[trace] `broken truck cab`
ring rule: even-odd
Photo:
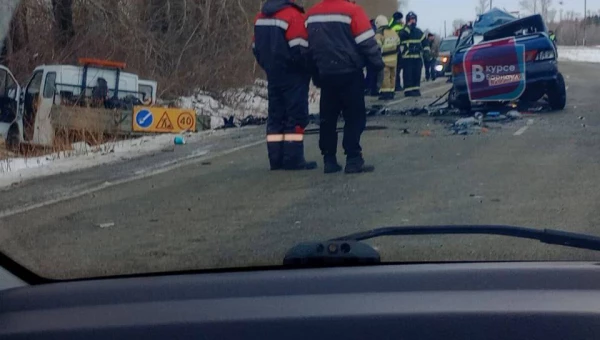
[[[135,105],[153,105],[156,101],[156,82],[148,80],[139,80],[136,74],[123,72],[124,63],[90,59],[80,59],[81,66],[63,65],[44,65],[36,67],[26,85],[21,89],[13,76],[6,67],[0,67],[0,109],[0,138],[5,139],[8,148],[15,148],[21,143],[45,146],[53,146],[57,127],[57,113],[65,117],[67,112],[71,121],[79,115],[81,120],[94,121],[88,114],[115,109],[131,108]],[[92,109],[85,112],[89,116],[83,117],[82,110],[59,110],[62,108]]]
[[[472,103],[494,102],[498,103],[518,101],[534,102],[546,97],[552,109],[563,110],[566,104],[566,91],[564,79],[558,69],[556,48],[548,36],[543,19],[540,15],[533,15],[522,19],[518,19],[505,12],[496,9],[481,16],[474,26],[473,30],[462,36],[452,59],[452,77],[453,85],[449,100],[452,105],[463,110],[470,110]]]

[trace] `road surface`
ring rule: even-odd
[[[452,135],[443,124],[428,116],[383,116],[369,119],[368,125],[385,126],[385,130],[368,131],[363,136],[365,158],[377,168],[375,173],[356,175],[324,175],[321,170],[304,172],[268,172],[263,127],[244,129],[216,136],[185,150],[206,148],[209,152],[203,157],[187,157],[178,151],[23,183],[0,193],[0,249],[39,274],[57,279],[148,272],[280,264],[287,249],[302,241],[326,239],[380,226],[458,224],[500,224],[562,229],[600,235],[600,184],[598,95],[595,87],[600,64],[560,63],[568,84],[568,108],[561,112],[525,115],[522,120],[492,126],[489,130],[465,136]],[[600,254],[502,237],[472,236],[387,237],[372,241],[386,261],[524,260],[598,260]],[[317,135],[309,135],[306,143],[307,159],[320,160]],[[423,102],[432,100],[446,88],[442,82],[429,85]],[[394,109],[415,104],[410,99],[393,102]]]

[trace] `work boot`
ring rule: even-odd
[[[348,157],[347,160],[345,169],[345,173],[348,174],[353,174],[369,172],[373,172],[375,169],[375,167],[371,165],[365,165],[365,162],[361,154],[360,156],[354,157]]]
[[[413,96],[417,97],[421,97],[421,94],[420,90],[415,90],[413,94]]]
[[[383,92],[385,93],[381,93],[380,97],[379,95],[379,100],[393,100],[395,96],[395,93],[393,92]]]
[[[411,97],[415,96],[414,93],[414,91],[410,90],[412,91],[405,91],[404,95],[406,96],[404,97]]]
[[[303,160],[304,161],[297,163],[299,164],[291,165],[287,165],[283,168],[288,171],[303,170],[313,170],[317,168],[318,167],[317,162],[313,161],[309,161]]]
[[[337,159],[335,155],[327,155],[325,156],[324,157],[324,173],[327,174],[336,173],[341,171],[342,170],[342,166],[337,162]]]

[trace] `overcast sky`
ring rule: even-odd
[[[423,30],[428,29],[436,33],[443,33],[444,24],[444,20],[447,20],[448,32],[451,32],[451,25],[453,20],[459,18],[469,21],[474,20],[476,15],[475,10],[478,0],[410,0],[408,8],[403,9],[404,14],[411,10],[418,14],[419,25]],[[520,0],[493,0],[493,6],[510,11],[514,11],[521,10],[518,4]],[[563,0],[563,7],[564,11],[574,11],[583,14],[584,10],[584,0]],[[587,0],[587,9],[597,12],[600,8],[600,0]],[[559,9],[558,5],[559,0],[553,0],[554,8]]]

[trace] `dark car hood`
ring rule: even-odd
[[[304,8],[290,0],[268,0],[263,6],[261,10],[262,13],[267,16],[271,16],[282,10],[287,7],[294,7],[298,9],[304,13]]]

